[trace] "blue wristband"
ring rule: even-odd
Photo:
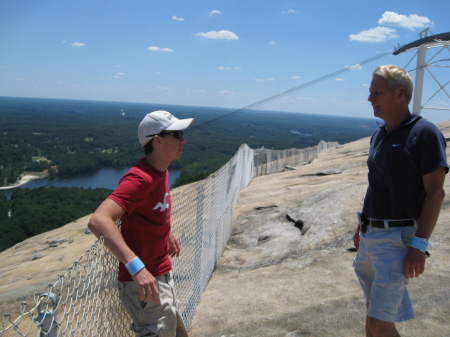
[[[428,242],[427,240],[422,238],[414,237],[411,244],[411,247],[415,248],[425,253],[428,246]]]
[[[138,271],[142,270],[145,266],[143,262],[136,256],[133,260],[126,264],[125,266],[130,274],[133,275],[137,273]]]

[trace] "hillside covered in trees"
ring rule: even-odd
[[[183,170],[177,185],[191,182],[205,177],[215,171],[232,157],[241,144],[245,143],[254,148],[264,147],[277,149],[300,148],[316,145],[320,140],[346,143],[370,135],[375,127],[374,120],[366,119],[269,111],[247,110],[234,114],[232,109],[147,104],[86,101],[0,97],[0,186],[16,182],[22,172],[48,170],[49,174],[70,175],[94,172],[103,167],[128,167],[136,163],[143,153],[137,141],[137,127],[145,114],[155,110],[167,110],[180,118],[195,117],[194,126],[186,132],[187,143],[181,160],[173,162],[172,167]]]
[[[0,252],[30,237],[52,230],[93,212],[100,204],[111,192],[111,190],[105,189],[92,189],[57,187],[52,187],[46,188],[43,187],[34,189],[17,189],[14,194],[11,201],[7,201],[4,195],[0,195]]]
[[[144,115],[154,110],[168,110],[179,118],[195,117],[195,124],[185,132],[186,142],[181,160],[172,162],[171,169],[181,169],[181,174],[174,186],[178,186],[205,178],[226,163],[244,142],[254,149],[262,147],[277,149],[302,148],[316,145],[321,141],[336,141],[342,144],[371,135],[376,126],[373,120],[367,119],[268,111],[249,110],[245,111],[217,108],[128,103],[0,97],[0,186],[15,183],[23,172],[45,172],[66,176],[95,172],[104,167],[126,168],[134,165],[144,153],[137,140],[137,128]],[[0,193],[0,251],[5,249],[27,238],[61,226],[94,211],[111,191],[106,189],[91,189],[51,187],[34,189],[20,188],[15,190],[10,200]]]

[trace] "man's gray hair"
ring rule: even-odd
[[[411,101],[413,90],[413,82],[411,77],[407,71],[400,67],[395,65],[382,65],[377,68],[372,75],[376,75],[386,79],[388,85],[392,90],[397,89],[401,87],[405,87],[405,94],[408,105]]]

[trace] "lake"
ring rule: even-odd
[[[114,168],[104,168],[94,173],[67,177],[60,177],[58,176],[52,179],[48,178],[40,179],[36,179],[29,182],[28,183],[17,188],[33,188],[54,186],[57,187],[74,187],[89,188],[93,189],[98,188],[105,188],[113,190],[117,187],[117,184],[120,179],[130,168],[124,168],[120,169]],[[170,170],[169,181],[169,185],[172,186],[180,174],[181,170]],[[3,190],[5,196],[9,200],[16,189],[16,188]]]

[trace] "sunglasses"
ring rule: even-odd
[[[182,132],[184,131],[174,131],[172,132],[163,132],[159,134],[159,136],[172,135],[177,139],[181,139],[182,138],[184,133]]]

